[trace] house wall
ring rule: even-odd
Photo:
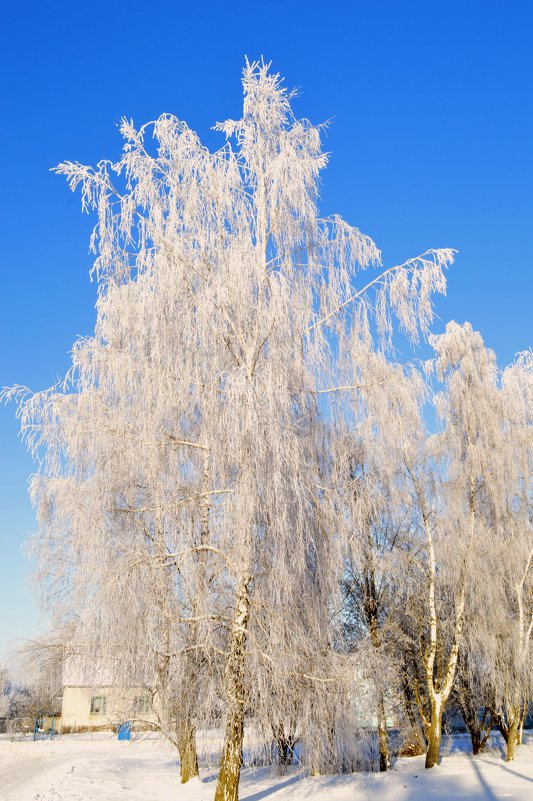
[[[106,686],[95,687],[79,686],[64,686],[61,722],[61,729],[62,733],[93,730],[111,730],[123,721],[137,718],[156,723],[156,717],[151,709],[140,710],[137,701],[140,697],[147,696],[147,691],[142,688],[122,688]],[[91,700],[97,696],[104,696],[106,700],[106,710],[101,713],[91,712]]]

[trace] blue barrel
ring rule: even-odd
[[[126,721],[119,726],[118,731],[118,741],[127,741],[131,740],[131,721]]]

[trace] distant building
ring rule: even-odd
[[[65,661],[63,669],[63,693],[61,727],[63,733],[100,730],[112,730],[125,721],[138,721],[140,728],[143,720],[145,724],[155,723],[157,719],[152,709],[152,694],[148,688],[140,682],[135,686],[124,686],[123,682],[118,680],[114,660],[106,659],[89,660],[81,656],[71,656]]]

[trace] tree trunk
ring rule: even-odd
[[[274,738],[278,753],[278,765],[281,773],[285,773],[285,768],[293,764],[294,754],[294,747],[296,739],[291,727],[286,734],[284,722],[277,726],[273,726]]]
[[[195,693],[188,693],[186,698],[183,694],[180,700],[180,711],[184,712],[183,717],[178,720],[177,727],[178,748],[180,759],[180,771],[181,783],[185,783],[199,774],[198,761],[196,745],[196,730],[191,718],[193,707],[191,703]],[[209,493],[209,455],[207,451],[204,457],[203,486],[204,500],[201,515],[200,538],[200,547],[209,545],[209,516],[210,512]],[[193,616],[200,616],[202,612],[201,600],[205,594],[207,586],[206,582],[205,551],[200,550],[196,553],[199,573],[199,584],[200,590],[193,602]],[[189,657],[190,666],[187,671],[189,678],[195,679],[197,666],[195,657]],[[197,625],[192,625],[189,634],[189,640],[192,646],[197,644]],[[195,684],[193,679],[191,687]]]
[[[390,760],[389,741],[384,700],[383,693],[380,693],[378,700],[378,733],[380,757],[379,764],[380,772],[384,772],[390,769],[391,765]]]
[[[196,733],[195,728],[188,716],[178,724],[178,748],[180,759],[180,774],[181,782],[185,783],[194,777],[199,775],[198,763],[196,747]]]
[[[516,704],[508,711],[506,718],[504,714],[498,714],[496,717],[496,723],[497,727],[505,741],[507,746],[506,761],[512,761],[514,758],[516,744],[520,744],[520,728],[522,717],[520,704]]]
[[[495,717],[497,727],[504,740],[506,744],[508,740],[508,728],[506,724],[505,720],[502,714],[497,714]]]
[[[294,757],[294,743],[293,738],[289,737],[278,742],[280,766],[285,767],[292,765]]]
[[[228,712],[228,717],[226,727],[225,742],[220,767],[215,797],[215,801],[238,801],[239,780],[242,763],[242,749],[244,733],[244,717],[242,707],[236,704]]]
[[[337,772],[340,768],[338,756],[336,734],[335,723],[334,718],[328,727],[323,745],[323,752],[321,756],[320,773],[323,774],[331,774]]]
[[[523,733],[525,721],[527,714],[528,708],[528,704],[529,703],[525,702],[521,712],[520,721],[517,734],[517,744],[522,746],[523,740]]]
[[[489,737],[495,718],[494,713],[490,707],[485,707],[483,713],[481,720],[478,719],[478,712],[470,698],[467,698],[463,695],[459,701],[459,706],[463,719],[471,737],[473,755],[477,755],[483,752]]]
[[[245,651],[250,601],[248,587],[251,579],[248,575],[240,579],[237,589],[237,596],[230,641],[230,647],[226,672],[227,714],[225,740],[214,801],[238,801],[239,782],[242,763],[242,752],[244,733],[244,715],[245,693],[244,679]]]
[[[471,728],[470,733],[472,745],[472,751],[473,755],[479,755],[481,748],[481,740],[479,731]]]
[[[442,731],[442,720],[443,706],[439,699],[431,702],[431,717],[428,729],[428,748],[426,756],[425,768],[431,768],[438,764],[440,754],[440,750]]]
[[[373,550],[369,527],[367,527],[368,557],[369,565],[365,582],[366,587],[365,612],[372,644],[378,654],[382,643],[378,617],[379,601],[375,578],[375,573],[373,561]],[[384,772],[390,769],[389,744],[383,691],[377,686],[377,692],[378,696],[377,707],[378,734],[380,757],[379,763],[380,771]]]
[[[521,714],[520,705],[515,705],[509,713],[509,721],[507,741],[506,763],[514,760],[515,751],[515,747],[517,743]]]
[[[411,732],[408,738],[403,743],[400,755],[407,756],[418,756],[426,753],[427,745],[423,732],[421,730],[415,709],[413,699],[413,694],[405,674],[402,681],[402,690],[404,701],[404,705],[410,725]]]
[[[335,729],[333,728],[326,731],[322,740],[317,743],[313,750],[310,761],[310,775],[314,777],[324,775],[333,774],[341,770],[345,772],[346,768],[339,764],[337,756],[337,747],[336,742]]]

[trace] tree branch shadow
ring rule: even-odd
[[[281,782],[275,785],[254,793],[251,795],[241,794],[242,801],[259,801],[297,782],[302,778],[300,774],[298,774],[288,778]]]
[[[479,766],[475,759],[472,759],[471,761],[478,780],[482,787],[486,797],[490,801],[496,801],[497,797],[493,792],[485,779]]]
[[[533,783],[533,778],[527,776],[518,772],[515,770],[513,770],[506,765],[502,764],[498,766],[503,770],[508,772],[526,781]]]

